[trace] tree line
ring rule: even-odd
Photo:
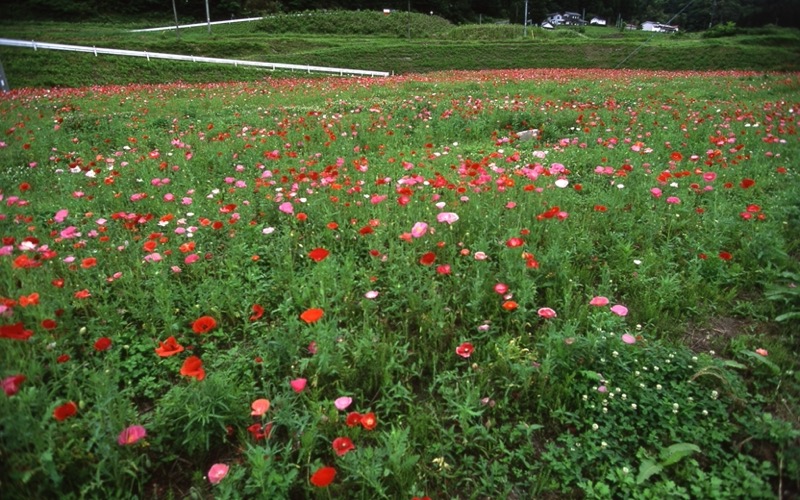
[[[455,23],[498,22],[522,23],[526,17],[533,24],[541,23],[549,13],[570,11],[579,13],[587,19],[600,16],[613,26],[621,22],[637,24],[646,20],[677,25],[684,31],[699,31],[721,24],[733,23],[741,27],[755,27],[770,25],[800,27],[800,0],[526,0],[207,0],[212,21],[243,17],[324,9],[413,11],[441,16]],[[206,17],[206,0],[0,0],[5,5],[3,9],[6,20],[24,19],[81,20],[126,17],[172,20],[174,7],[182,21],[204,21]]]

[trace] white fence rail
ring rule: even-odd
[[[211,22],[197,23],[178,26],[182,29],[186,28],[205,27],[211,25],[218,25],[235,23],[259,21],[266,18],[262,17],[254,17],[252,18],[245,18]],[[170,26],[129,30],[132,32],[151,32],[175,30],[177,26],[174,25]]]
[[[338,68],[254,61],[216,58],[151,52],[81,46],[0,38],[0,46],[5,46],[49,50],[73,51],[75,52],[92,53],[96,56],[100,54],[135,57],[143,57],[149,59],[163,59],[168,60],[231,65],[237,66],[263,68],[273,70],[284,70],[322,73],[338,75],[384,77],[389,76],[388,72]]]

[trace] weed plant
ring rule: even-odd
[[[313,497],[323,487],[332,498],[520,498],[585,496],[592,498],[760,498],[799,492],[797,339],[798,127],[800,80],[793,74],[556,70],[443,72],[383,79],[299,78],[240,83],[147,85],[13,91],[0,97],[2,182],[0,225],[0,380],[0,482],[4,498]],[[534,139],[522,141],[517,132],[538,129]]]

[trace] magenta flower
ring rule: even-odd
[[[118,444],[123,445],[129,445],[134,444],[145,437],[146,437],[146,430],[143,426],[139,425],[131,425],[125,429],[119,434],[118,439]]]
[[[503,296],[507,292],[509,288],[506,284],[502,283],[497,283],[494,287],[494,291],[499,294]]]
[[[26,376],[19,374],[7,377],[2,380],[2,388],[7,396],[12,396],[18,393],[20,389],[20,384],[26,380]]]
[[[544,318],[547,319],[551,319],[557,317],[557,316],[556,312],[552,309],[548,307],[541,307],[537,312],[539,316]]]
[[[293,206],[290,202],[284,202],[278,207],[281,212],[289,214],[293,214],[294,211]]]
[[[620,305],[618,304],[611,307],[611,312],[619,316],[625,317],[628,313],[628,309],[624,305]]]
[[[303,378],[298,378],[291,381],[290,380],[290,384],[293,390],[297,393],[298,393],[302,392],[305,388],[307,384],[307,379]]]
[[[219,463],[212,465],[208,473],[208,479],[211,484],[218,484],[227,474],[229,470],[229,466],[225,464]]]
[[[57,211],[54,217],[54,221],[58,223],[60,223],[64,221],[67,217],[69,213],[67,209],[62,209],[58,211]]]
[[[657,198],[659,198],[662,196],[662,192],[661,189],[657,188],[653,187],[655,188],[651,188],[650,191],[653,196]]]
[[[591,305],[600,307],[605,306],[609,303],[609,299],[603,296],[594,296],[589,303]]]
[[[677,197],[673,196],[666,198],[666,202],[669,204],[680,204],[681,202],[681,200]]]

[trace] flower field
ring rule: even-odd
[[[800,267],[800,75],[794,74],[657,72],[601,70],[510,70],[399,76],[385,79],[267,79],[260,82],[195,85],[182,84],[13,91],[0,96],[2,181],[0,185],[0,457],[3,498],[770,498],[800,494],[800,378],[797,365]]]

